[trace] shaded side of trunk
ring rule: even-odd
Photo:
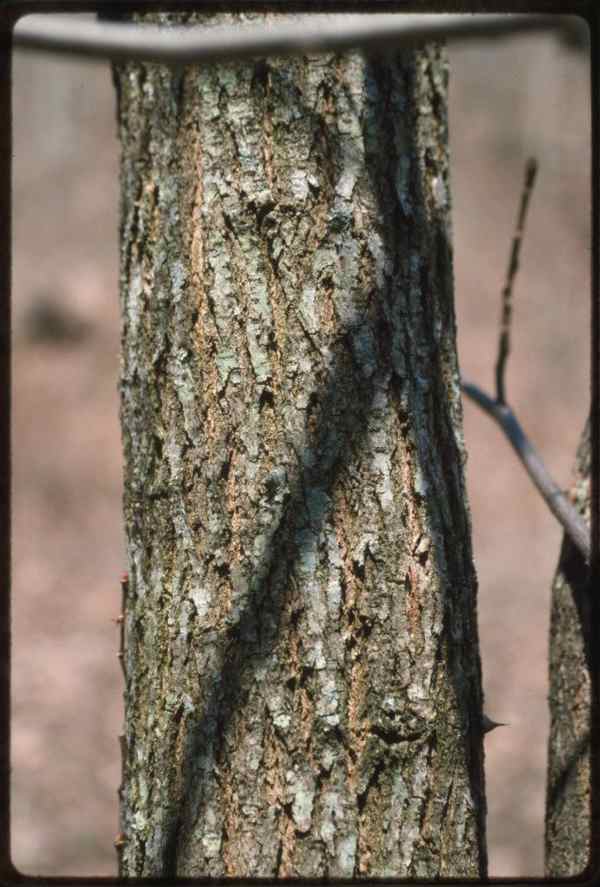
[[[456,356],[449,218],[445,54],[434,45],[381,60],[331,54],[172,71],[158,66],[130,64],[118,68],[122,162],[122,412],[130,592],[126,610],[126,771],[122,808],[122,874],[130,876],[483,876],[486,870],[480,668],[469,517],[463,479],[462,417]],[[188,15],[208,27],[232,18]]]
[[[545,841],[545,868],[547,877],[566,877],[581,874],[589,862],[591,818],[590,731],[591,686],[589,653],[590,627],[589,570],[580,552],[565,534],[552,590],[549,665],[549,699],[551,719],[548,752]],[[574,481],[570,496],[577,510],[590,523],[591,442],[589,421],[582,436],[576,459]]]

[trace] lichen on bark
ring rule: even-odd
[[[120,873],[130,876],[479,877],[486,871],[480,669],[476,617],[476,589],[463,475],[464,452],[453,311],[446,103],[447,62],[441,46],[431,45],[381,58],[328,54],[177,70],[131,62],[120,66],[122,354],[121,394],[124,453],[124,506],[130,565],[130,594],[126,615],[126,768],[121,815],[125,842]],[[240,15],[153,15],[166,24],[185,20],[209,27]]]

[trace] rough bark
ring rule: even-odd
[[[547,877],[566,877],[581,874],[589,863],[591,818],[590,732],[591,688],[590,653],[590,605],[589,570],[580,552],[566,534],[563,540],[558,567],[552,586],[549,669],[550,690],[549,695],[551,722],[548,746],[548,763],[545,840],[545,867]],[[571,498],[578,512],[590,523],[590,478],[591,456],[590,426],[588,421],[577,454]]]
[[[447,66],[443,49],[433,46],[369,61],[357,52],[172,71],[156,65],[127,64],[118,68],[122,154],[122,418],[125,461],[124,500],[130,579],[126,613],[126,761],[122,806],[122,874],[130,876],[484,876],[486,868],[480,669],[469,517],[463,479],[462,415],[457,368],[450,240],[446,102]],[[153,16],[155,20],[223,23],[232,15]]]

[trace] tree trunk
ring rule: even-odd
[[[563,540],[560,558],[552,589],[549,668],[551,725],[548,746],[548,763],[545,842],[545,867],[547,877],[566,877],[580,875],[589,863],[591,818],[590,729],[591,692],[590,644],[590,603],[589,570],[582,555],[566,534]],[[590,523],[590,480],[591,456],[590,425],[588,420],[578,449],[571,498],[578,511]]]
[[[123,876],[482,877],[486,869],[480,666],[469,517],[463,479],[462,416],[456,356],[450,237],[445,54],[437,45],[367,61],[357,52],[175,70],[130,62],[118,68],[122,154],[121,258],[124,499],[130,578],[126,612],[126,758],[122,794]],[[240,19],[240,15],[148,15],[154,21],[220,23]]]

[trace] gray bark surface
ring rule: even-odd
[[[591,702],[589,569],[581,554],[566,534],[552,588],[549,664],[549,699],[551,720],[548,747],[548,763],[545,836],[545,868],[547,877],[565,877],[580,875],[589,863],[591,824],[590,721]],[[579,514],[590,524],[591,447],[589,420],[579,445],[570,497]]]
[[[126,709],[121,873],[128,876],[481,877],[486,871],[480,663],[476,619],[476,587],[463,476],[464,454],[453,306],[446,110],[447,63],[439,45],[377,59],[331,54],[178,70],[130,62],[117,68],[122,152],[121,261],[124,502],[130,578],[125,617]],[[232,17],[184,15],[207,26]]]

